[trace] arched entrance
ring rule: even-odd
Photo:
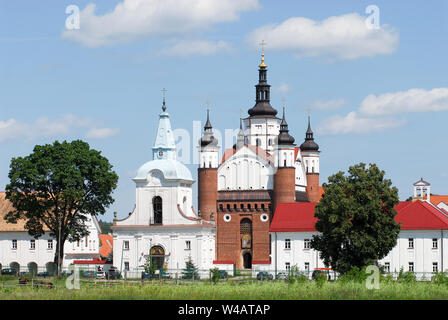
[[[49,275],[54,275],[56,272],[56,264],[53,262],[49,262],[47,263],[46,264],[46,273],[47,271]]]
[[[20,271],[20,267],[19,263],[15,262],[11,262],[13,263],[10,263],[10,268],[14,270],[16,274],[17,272],[17,275]]]
[[[250,252],[247,252],[243,253],[243,267],[246,269],[250,269],[252,266],[252,256]]]
[[[240,221],[240,231],[242,255],[243,263],[243,267],[246,269],[250,269],[252,266],[252,222],[249,218],[245,218]]]
[[[162,269],[165,261],[165,252],[162,246],[152,246],[150,250],[151,258],[151,262],[155,265],[155,269],[158,270]]]
[[[29,263],[28,264],[28,272],[33,275],[36,275],[37,273],[38,267],[36,263],[35,262],[31,262]]]

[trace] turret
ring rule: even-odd
[[[317,143],[315,143],[310,123],[310,116],[308,116],[308,128],[306,134],[305,141],[301,144],[300,148],[304,165],[305,165],[305,170],[307,181],[306,191],[309,202],[317,202],[320,200],[319,193],[319,147]]]
[[[273,209],[274,213],[278,203],[286,203],[295,202],[295,169],[294,164],[295,160],[294,157],[295,149],[294,138],[289,133],[288,125],[285,118],[285,109],[283,106],[283,117],[280,126],[280,132],[277,139],[277,153],[276,157],[277,161],[277,169],[274,175]]]
[[[199,141],[199,160],[200,162],[198,170],[198,206],[202,219],[209,221],[212,216],[216,216],[216,212],[218,195],[218,182],[217,175],[219,163],[219,153],[218,140],[213,135],[213,129],[210,121],[209,108],[207,108],[207,120],[204,129],[203,135]]]

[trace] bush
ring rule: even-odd
[[[292,266],[286,279],[286,281],[290,284],[294,284],[297,279],[298,275],[298,268],[295,264],[294,266]]]
[[[211,277],[210,278],[212,283],[215,284],[219,281],[220,277],[219,269],[215,267],[215,268],[210,269],[211,275]]]
[[[301,274],[297,277],[296,281],[298,281],[296,282],[302,284],[308,281],[308,279],[306,275],[302,274]]]
[[[414,273],[409,271],[404,273],[403,268],[401,268],[398,276],[397,281],[403,283],[415,283],[416,281],[416,277]]]
[[[323,287],[323,286],[327,281],[327,276],[324,274],[321,273],[319,274],[315,277],[316,284],[319,288]]]
[[[444,272],[438,273],[438,272],[432,277],[431,282],[438,285],[448,285],[448,277]]]
[[[353,282],[362,283],[366,281],[369,275],[366,271],[366,266],[361,269],[358,267],[354,266],[347,272],[339,277],[338,281],[342,282],[346,282],[353,281]]]

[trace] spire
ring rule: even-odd
[[[211,102],[207,101],[207,119],[204,128],[204,133],[200,140],[199,139],[199,143],[201,147],[216,147],[218,143],[218,141],[213,135],[213,129],[210,120],[209,112],[210,110],[210,103]]]
[[[248,110],[250,117],[258,116],[259,117],[274,117],[277,115],[277,111],[271,106],[270,101],[270,86],[267,82],[267,66],[264,59],[264,53],[262,53],[261,63],[259,66],[259,82],[256,86],[256,103],[254,107]],[[266,44],[263,40],[260,44],[262,47],[262,51],[264,51],[264,45]]]
[[[163,112],[166,112],[167,106],[166,108],[165,95],[167,90],[164,88],[161,90],[163,93],[163,103],[162,108]]]
[[[308,114],[308,128],[306,132],[306,135],[305,140],[300,147],[301,150],[304,151],[317,151],[319,150],[319,146],[314,141],[313,132],[311,128],[310,119],[310,114]]]
[[[153,159],[169,159],[176,160],[176,148],[174,136],[171,127],[170,116],[166,109],[165,96],[163,100],[162,110],[164,111],[159,114],[159,120],[156,138],[153,148]]]
[[[280,125],[280,131],[277,142],[279,146],[280,145],[294,145],[294,143],[295,139],[289,133],[288,125],[286,121],[285,114],[285,108],[283,105],[283,114],[282,121]]]
[[[240,127],[237,136],[236,148],[237,150],[241,148],[245,143],[245,138],[244,133],[242,127],[242,115],[240,115]],[[242,111],[241,112],[242,114]]]

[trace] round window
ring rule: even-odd
[[[260,220],[263,222],[269,221],[268,220],[269,218],[267,214],[263,214],[260,216]]]
[[[231,215],[229,214],[225,214],[223,218],[225,222],[229,222],[231,219]]]

